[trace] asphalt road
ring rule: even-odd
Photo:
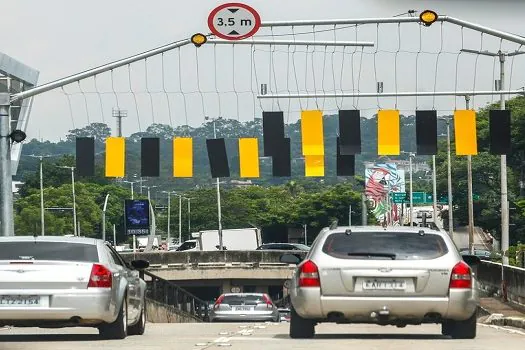
[[[67,329],[0,329],[0,350],[20,349],[41,350],[125,349],[130,350],[153,350],[157,349],[198,350],[226,348],[235,349],[271,350],[316,349],[344,350],[351,349],[393,349],[413,350],[426,349],[477,349],[521,348],[525,340],[525,333],[492,326],[478,325],[478,337],[473,340],[454,340],[440,335],[440,326],[436,325],[410,326],[400,329],[390,326],[384,327],[372,325],[346,325],[322,324],[316,327],[317,334],[315,338],[310,340],[293,340],[288,337],[288,324],[241,324],[237,323],[217,324],[204,323],[199,324],[148,324],[146,332],[143,336],[131,336],[123,340],[99,340],[96,330],[79,328]]]

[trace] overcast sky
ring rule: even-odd
[[[209,32],[206,21],[209,12],[222,2],[207,0],[190,1],[180,0],[95,0],[87,1],[65,0],[16,0],[2,3],[3,25],[2,45],[0,51],[40,71],[40,84],[138,53],[187,37],[196,32]],[[419,11],[429,8],[437,12],[524,36],[523,21],[525,2],[520,0],[441,0],[437,1],[409,0],[301,0],[252,0],[246,2],[258,10],[263,21],[278,20],[389,17],[414,9]],[[253,109],[253,96],[249,94],[235,96],[242,109],[233,108],[233,112],[223,112],[232,104],[225,92],[221,107],[209,95],[188,96],[185,116],[181,117],[180,101],[174,96],[170,106],[160,107],[160,96],[154,96],[144,103],[154,103],[153,108],[140,105],[132,105],[128,97],[122,95],[118,106],[129,111],[129,121],[125,121],[124,135],[146,128],[153,121],[180,125],[187,121],[196,126],[203,121],[204,114],[217,115],[218,108],[223,108],[221,114],[240,114],[245,121],[261,111],[256,100],[257,110]],[[28,128],[28,136],[54,140],[64,136],[70,128],[86,126],[88,116],[90,121],[102,121],[99,110],[103,110],[104,119],[112,128],[115,122],[111,117],[111,109],[117,103],[108,101],[106,96],[73,101],[71,118],[67,98],[57,92],[50,92],[36,97]],[[242,48],[239,52],[236,82],[241,90],[250,77],[250,55],[242,54]],[[200,58],[202,83],[213,85],[211,66],[218,63],[202,51]],[[195,78],[186,74],[189,66],[194,63],[195,53],[193,48],[187,52],[188,66],[182,65],[182,81],[192,91]],[[232,48],[221,48],[222,56],[218,74],[221,82],[225,81],[223,67],[232,64]],[[493,71],[490,63],[490,69],[479,69],[477,79],[485,81],[484,90],[492,84]],[[525,72],[524,61],[516,59],[513,79]],[[385,91],[391,91],[391,68],[379,80],[385,80]],[[262,66],[269,66],[262,49],[255,54]],[[157,87],[162,85],[160,75],[152,71],[150,78]],[[177,70],[180,63],[170,60],[166,62],[167,69]],[[444,40],[458,43],[460,38],[450,33]],[[286,64],[277,66],[277,76],[283,76]],[[455,68],[455,63],[448,63],[444,57],[444,70]],[[383,68],[393,60],[385,56],[380,62]],[[337,67],[341,66],[341,56],[332,56]],[[282,78],[276,77],[278,89],[283,90],[286,84],[277,82]],[[413,38],[413,34],[403,33],[403,41]],[[369,88],[360,90],[374,92],[375,79]],[[242,111],[243,106],[252,111],[251,116]],[[414,90],[413,84],[404,86],[406,91]],[[480,48],[480,42],[472,42],[473,48]],[[299,114],[291,112],[291,120],[298,118]],[[326,56],[321,47],[320,61]],[[471,75],[463,80],[468,84],[472,79]],[[278,57],[286,57],[285,48]],[[174,86],[180,83],[167,78]],[[406,103],[407,110],[416,104]],[[407,55],[406,60],[413,60],[414,56]],[[493,42],[489,49],[498,49]],[[302,71],[298,80],[305,79]],[[517,81],[515,87],[524,86]],[[405,73],[400,72],[400,82]],[[87,115],[85,109],[86,100],[88,105]],[[276,109],[275,104],[266,108]],[[332,103],[331,109],[339,107]],[[444,84],[443,89],[451,87]],[[85,88],[90,91],[89,83]],[[344,70],[346,76],[350,71]],[[508,47],[516,49],[516,45]]]

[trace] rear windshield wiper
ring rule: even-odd
[[[390,253],[379,253],[361,252],[350,252],[346,254],[349,256],[365,256],[370,258],[371,257],[382,257],[389,258],[393,260],[397,259],[396,258],[396,254]]]

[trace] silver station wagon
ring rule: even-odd
[[[148,262],[141,260],[135,260],[129,266],[109,244],[101,240],[76,237],[16,237],[0,237],[0,326],[9,325],[21,327],[67,327],[74,326],[97,327],[101,336],[105,338],[123,339],[129,334],[140,335],[144,333],[146,324],[145,295],[146,283],[139,276],[139,270],[148,267]]]
[[[278,309],[268,295],[264,293],[227,293],[220,296],[216,301],[210,312],[210,322],[227,321],[250,321],[254,322],[261,321],[267,321],[280,322],[280,314]]]
[[[315,333],[315,325],[322,322],[349,323],[368,323],[382,325],[394,325],[400,327],[425,323],[442,323],[442,334],[457,338],[470,339],[476,336],[476,313],[479,301],[471,266],[480,262],[475,256],[461,256],[453,242],[446,233],[425,228],[395,227],[371,227],[340,227],[323,229],[302,262],[297,255],[287,254],[281,256],[281,262],[298,264],[290,283],[291,315],[289,335],[293,338],[312,338]]]

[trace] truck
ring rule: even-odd
[[[142,251],[147,250],[149,241],[152,241],[151,248],[152,249],[158,249],[159,245],[159,237],[157,236],[140,236],[136,238],[137,240],[137,247],[139,251]]]
[[[243,228],[239,229],[222,229],[223,245],[224,250],[254,250],[262,244],[260,229],[255,228]],[[176,251],[212,251],[219,250],[219,237],[218,230],[206,230],[192,233],[192,239],[184,242]]]

